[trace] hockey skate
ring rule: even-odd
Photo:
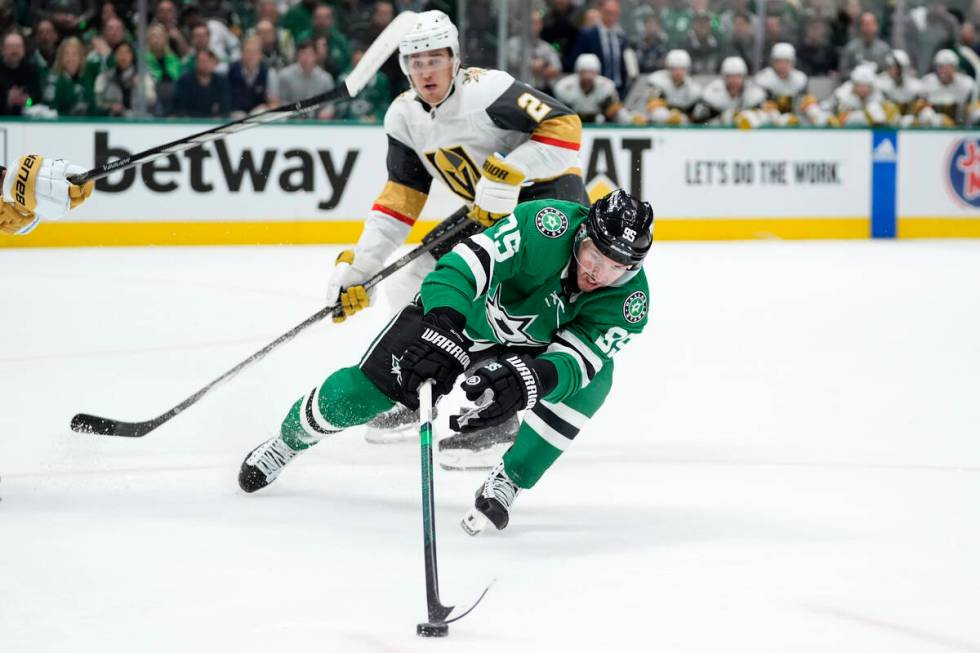
[[[510,508],[521,489],[507,476],[503,462],[499,462],[490,473],[484,483],[476,494],[474,507],[462,519],[461,526],[469,535],[474,536],[484,531],[491,522],[497,530],[502,530],[508,525]]]
[[[239,474],[239,487],[249,494],[265,487],[274,481],[289,462],[303,451],[292,450],[280,437],[276,436],[264,442],[250,452],[243,462]]]
[[[501,424],[469,433],[459,433],[438,441],[439,463],[442,468],[448,470],[491,470],[515,440],[520,423],[519,418],[515,415]]]
[[[418,435],[417,425],[419,417],[418,411],[414,411],[401,404],[396,404],[393,408],[377,416],[366,423],[365,440],[372,444],[392,444],[418,440]],[[433,407],[433,418],[437,415]]]

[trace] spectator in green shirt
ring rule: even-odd
[[[335,77],[348,68],[351,63],[351,46],[347,37],[338,30],[335,25],[333,9],[326,5],[319,5],[314,10],[311,32],[307,36],[299,39],[309,38],[315,42],[320,39],[326,39],[327,61],[324,68]]]
[[[313,13],[318,3],[318,0],[304,0],[290,8],[282,19],[280,25],[291,32],[295,43],[308,37],[312,29],[313,19]]]
[[[692,23],[693,13],[687,0],[671,0],[670,5],[664,9],[662,26],[667,35],[670,48],[680,48],[684,43]]]
[[[94,89],[91,83],[87,82],[83,73],[83,66],[85,51],[83,43],[76,37],[68,37],[58,47],[55,60],[47,76],[43,91],[43,102],[63,116],[84,116],[92,112],[95,106],[94,97]]]
[[[171,110],[176,84],[182,73],[182,67],[180,59],[170,48],[168,35],[165,27],[159,23],[155,23],[146,30],[147,46],[146,59],[147,71],[153,79],[156,87],[158,102],[158,110],[161,115],[168,115]]]
[[[156,83],[169,82],[175,83],[182,73],[182,67],[180,59],[169,47],[169,41],[166,29],[162,25],[155,23],[147,28],[146,36],[147,44],[146,62],[148,71]]]
[[[379,71],[357,96],[357,97],[345,103],[338,105],[336,116],[339,119],[354,120],[373,123],[382,122],[391,100],[390,84],[387,76]],[[352,66],[340,76],[338,83],[342,84],[351,71],[360,61],[364,53],[364,48],[360,47],[354,49],[352,57]]]
[[[32,61],[43,79],[55,61],[59,44],[59,36],[53,22],[47,19],[42,19],[36,23],[33,34],[34,50]]]

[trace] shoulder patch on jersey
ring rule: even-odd
[[[466,84],[470,82],[478,82],[481,76],[485,71],[486,69],[475,67],[463,69],[463,84]]]
[[[648,307],[648,301],[645,291],[636,291],[631,294],[625,299],[623,307],[623,314],[628,323],[634,324],[639,322],[646,316]]]
[[[538,211],[535,217],[535,224],[540,233],[549,238],[557,238],[563,235],[567,231],[569,224],[567,216],[559,210],[552,207],[546,207]]]

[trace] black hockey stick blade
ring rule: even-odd
[[[452,623],[464,617],[472,611],[483,599],[496,581],[494,578],[482,592],[473,603],[467,606],[440,606],[447,610],[443,623]]]
[[[76,432],[100,435],[127,437],[142,437],[155,428],[154,421],[133,423],[129,422],[124,422],[102,417],[81,413],[75,415],[71,421],[71,429]]]

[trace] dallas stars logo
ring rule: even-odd
[[[567,231],[568,225],[568,220],[564,213],[556,209],[550,207],[546,207],[538,212],[535,217],[535,224],[538,230],[544,235],[549,238],[556,238],[561,236]]]
[[[639,322],[646,316],[648,302],[644,291],[636,291],[627,297],[624,303],[623,310],[624,318],[629,322],[634,324]]]
[[[401,357],[393,355],[391,357],[391,374],[396,376],[397,384],[401,384],[402,381],[400,363],[401,365]]]
[[[499,285],[488,298],[486,306],[486,316],[489,324],[500,343],[507,343],[523,345],[547,345],[547,342],[540,341],[532,337],[529,332],[531,325],[538,316],[534,315],[512,315],[499,303]]]

